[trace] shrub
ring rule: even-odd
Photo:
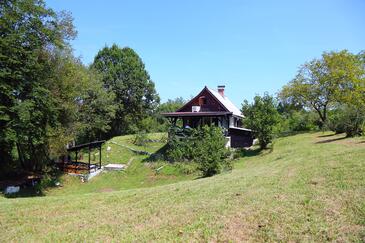
[[[194,160],[198,163],[199,167],[197,168],[202,172],[203,176],[211,176],[219,173],[225,168],[231,169],[231,164],[226,158],[228,157],[229,153],[225,146],[226,141],[221,129],[213,126],[209,127],[205,125],[199,132],[198,140],[196,140],[196,147],[194,151]]]
[[[204,126],[204,127],[197,129],[180,130],[176,128],[171,129],[166,153],[167,157],[170,161],[193,161],[198,164],[198,168],[202,173],[203,176],[211,176],[220,172],[224,169],[229,169],[232,167],[230,162],[227,158],[230,152],[225,147],[225,142],[226,142],[221,129],[213,126]]]
[[[303,111],[295,111],[291,113],[288,120],[289,126],[289,130],[292,131],[296,132],[299,131],[309,131],[314,130],[316,129],[315,120],[316,120],[312,113],[307,111],[301,110]]]
[[[327,123],[327,127],[331,130],[337,133],[341,133],[345,132],[348,137],[351,137],[357,135],[362,135],[364,132],[363,128],[365,124],[365,111],[362,109],[356,108],[352,106],[348,105],[343,105],[338,108],[332,111],[328,119]]]
[[[145,146],[148,141],[148,137],[145,131],[140,131],[135,134],[133,144],[137,145],[138,146]]]
[[[255,96],[253,104],[249,104],[247,100],[244,101],[242,109],[242,113],[245,115],[244,124],[247,127],[251,129],[255,132],[255,136],[258,138],[260,146],[262,149],[266,148],[268,144],[272,142],[274,135],[275,128],[279,120],[279,115],[275,105],[274,98],[266,93],[265,92],[264,96]]]
[[[194,150],[194,146],[195,146],[194,142],[197,136],[198,135],[196,130],[192,129],[182,129],[175,127],[171,127],[169,130],[169,134],[167,146],[165,155],[170,162],[189,160],[193,160],[193,156],[192,151]]]
[[[176,163],[175,165],[178,170],[181,174],[183,174],[187,175],[192,174],[197,171],[198,167],[197,163],[193,162],[189,163],[185,163],[181,162],[180,163]]]

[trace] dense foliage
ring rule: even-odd
[[[346,133],[347,136],[350,137],[357,135],[361,135],[364,131],[365,127],[365,109],[360,109],[354,106],[349,105],[341,105],[335,109],[332,110],[329,114],[329,118],[327,124],[328,128],[333,131],[337,133]]]
[[[171,128],[169,140],[167,145],[168,147],[166,152],[167,158],[171,161],[193,161],[198,164],[198,168],[202,173],[203,176],[211,176],[220,172],[224,169],[231,168],[230,162],[227,158],[230,152],[225,147],[226,140],[221,129],[213,126],[205,126],[198,129],[187,129],[181,130],[177,128]]]
[[[289,134],[294,132],[311,131],[318,130],[318,127],[320,124],[317,114],[313,111],[305,109],[300,105],[296,104],[284,103],[286,102],[279,99],[278,105],[277,106],[277,110],[279,114],[279,122],[276,127],[275,131],[278,135],[283,134]]]
[[[53,97],[52,88],[50,82],[53,78],[53,50],[67,48],[67,41],[73,38],[75,34],[70,17],[64,14],[57,14],[50,9],[46,8],[43,1],[12,1],[6,0],[0,2],[0,11],[1,15],[0,22],[0,53],[0,97],[1,101],[0,112],[0,144],[2,163],[14,161],[14,147],[16,150],[18,160],[25,169],[38,171],[47,160],[48,156],[49,137],[54,135],[61,121],[61,110],[58,106],[57,99]]]
[[[345,50],[338,52],[324,52],[321,59],[315,59],[304,64],[299,70],[297,75],[288,85],[284,86],[279,95],[280,99],[287,103],[296,104],[314,110],[318,115],[320,119],[322,128],[326,124],[329,111],[342,104],[348,104],[359,109],[364,109],[365,105],[365,61],[363,52],[356,55]]]
[[[114,44],[110,47],[105,47],[97,54],[91,67],[100,73],[106,89],[115,93],[114,103],[116,106],[116,113],[111,125],[111,130],[109,135],[112,136],[136,132],[143,127],[142,121],[154,112],[159,102],[159,97],[156,92],[154,83],[151,79],[141,59],[133,49],[127,47],[121,48]]]
[[[1,171],[22,168],[29,171],[40,171],[52,160],[65,153],[65,144],[79,138],[94,139],[107,130],[110,119],[114,116],[114,108],[111,102],[112,94],[106,92],[99,77],[83,66],[79,60],[73,57],[68,41],[72,39],[76,34],[72,24],[72,17],[66,13],[57,13],[46,7],[43,1],[33,0],[0,1],[0,48],[1,52],[0,59],[0,145]]]
[[[188,102],[181,97],[180,97],[173,99],[169,99],[165,102],[159,105],[155,114],[156,122],[157,120],[159,130],[157,131],[167,131],[170,126],[171,126],[170,122],[166,118],[161,115],[163,113],[174,112],[176,111],[184,105],[184,104]],[[180,119],[177,124],[177,125],[181,126],[182,124]]]
[[[260,146],[262,149],[266,148],[269,143],[271,143],[274,136],[274,131],[275,127],[279,121],[278,112],[273,97],[265,93],[262,97],[258,95],[254,97],[254,102],[250,104],[246,99],[244,102],[242,108],[242,112],[245,116],[243,122],[244,126],[253,130],[256,138],[258,138]]]

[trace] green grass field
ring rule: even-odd
[[[157,174],[156,169],[163,165],[160,163],[146,163],[144,160],[149,157],[146,155],[139,155],[120,145],[123,145],[137,150],[141,150],[153,153],[162,147],[166,142],[159,141],[167,136],[165,133],[154,133],[148,135],[148,138],[155,141],[146,144],[146,146],[137,146],[133,144],[134,136],[130,135],[125,136],[115,137],[104,144],[102,150],[102,164],[114,163],[129,164],[128,168],[124,171],[117,171],[104,173],[100,176],[95,177],[87,183],[81,183],[79,178],[66,175],[62,176],[60,180],[63,186],[59,188],[52,188],[44,192],[49,196],[79,194],[97,192],[107,192],[145,187],[149,187],[177,182],[183,180],[190,180],[199,176],[196,173],[189,175],[182,174],[176,166],[166,164]],[[105,152],[108,145],[111,149],[110,152]],[[83,158],[87,158],[86,152]],[[98,159],[98,155],[94,158]]]
[[[124,162],[132,157],[131,171],[103,174],[86,184],[62,178],[64,187],[47,191],[45,197],[22,198],[10,199],[0,197],[0,242],[19,241],[148,241],[272,241],[303,241],[320,242],[327,241],[350,242],[363,242],[365,238],[365,138],[344,139],[342,135],[333,135],[329,133],[307,133],[278,139],[274,142],[274,149],[261,152],[253,151],[236,161],[234,171],[212,177],[200,179],[195,175],[184,176],[172,173],[155,175],[152,168],[141,163],[145,156],[125,155]],[[156,178],[149,181],[151,174]]]

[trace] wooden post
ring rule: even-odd
[[[88,164],[89,174],[90,172],[90,158],[91,160],[90,155],[90,146],[89,144],[88,151],[88,156],[89,154],[88,159]]]
[[[101,143],[99,146],[99,170],[101,167],[101,160],[102,156],[101,153],[102,149],[101,148]]]
[[[77,162],[78,157],[77,159],[78,156],[78,151],[76,150],[75,154],[76,152],[76,164]]]

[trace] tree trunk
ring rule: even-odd
[[[17,151],[18,155],[18,159],[22,167],[24,168],[24,162],[23,161],[20,147],[18,143],[16,143]]]
[[[326,106],[323,110],[323,114],[320,109],[321,108],[317,108],[317,107],[313,105],[313,107],[317,112],[319,116],[321,121],[320,128],[321,128],[325,125],[327,116],[326,111]]]

